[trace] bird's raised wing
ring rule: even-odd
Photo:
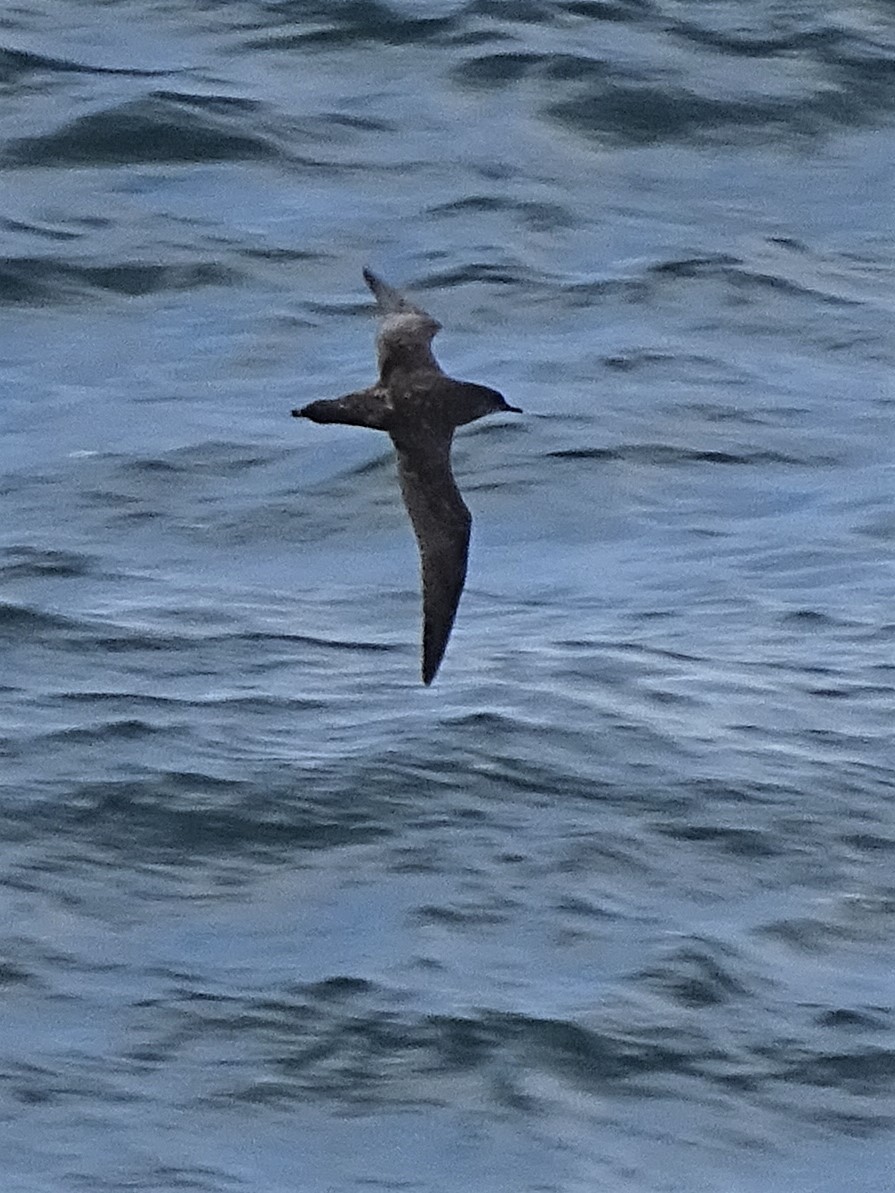
[[[471,523],[471,516],[457,488],[450,466],[450,436],[396,445],[400,483],[403,497],[418,543],[421,561],[423,617],[422,652],[422,677],[425,684],[431,683],[443,658],[465,582]]]
[[[362,272],[364,279],[376,299],[380,314],[384,316],[391,314],[414,314],[435,323],[437,322],[423,309],[413,304],[402,294],[365,266]]]
[[[377,301],[377,308],[382,320],[377,337],[377,352],[381,381],[385,384],[397,368],[410,372],[420,369],[440,370],[431,351],[431,341],[441,328],[441,324],[425,311],[411,303],[400,293],[366,267],[362,275]]]

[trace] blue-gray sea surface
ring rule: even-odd
[[[397,1190],[413,1193],[884,1193],[895,1187],[895,399],[890,378],[895,348],[895,9],[885,0],[686,3],[671,0],[349,1],[25,0],[0,12],[0,489],[0,863],[0,1185],[4,1193],[272,1193]],[[476,521],[467,591],[437,683],[420,685],[418,563],[385,435],[290,420],[291,407],[374,379],[372,306],[359,272],[366,263],[407,289],[445,325],[436,347],[448,372],[497,387],[527,413],[484,421],[457,436],[455,469]]]

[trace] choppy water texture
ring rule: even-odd
[[[0,306],[2,891],[0,1077],[3,1193],[397,1191],[503,1193],[884,1193],[895,1181],[893,689],[895,679],[892,215],[895,19],[891,3],[452,2],[25,3],[0,12]],[[498,387],[527,415],[480,424],[458,437],[457,471],[476,519],[469,585],[443,668],[431,691],[418,684],[418,565],[384,436],[290,421],[290,407],[371,381],[373,324],[359,269],[366,262],[409,290],[445,323],[439,354],[449,372]]]

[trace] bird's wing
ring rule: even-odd
[[[426,311],[410,302],[407,298],[368,268],[364,266],[363,273],[364,279],[376,299],[379,312],[383,317],[394,314],[413,314],[431,321],[436,322]]]
[[[382,381],[386,382],[396,368],[403,368],[409,371],[420,368],[439,369],[431,350],[431,341],[441,328],[441,324],[423,309],[409,302],[404,296],[367,268],[363,269],[363,277],[376,299],[381,322],[377,337],[377,353]]]
[[[446,649],[465,581],[470,534],[471,516],[457,488],[450,468],[450,437],[427,437],[411,444],[396,445],[400,483],[403,497],[418,543],[421,560],[423,615],[422,658],[422,679],[427,686],[433,680]]]
[[[321,399],[292,411],[293,417],[305,417],[316,423],[337,423],[366,427],[383,430],[387,429],[391,412],[386,393],[377,385],[364,390],[351,393],[335,399]]]

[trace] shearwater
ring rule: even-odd
[[[451,466],[451,447],[455,429],[494,412],[522,412],[492,388],[447,377],[432,354],[431,342],[442,325],[365,267],[363,277],[375,297],[381,322],[377,337],[379,380],[371,387],[336,398],[315,401],[291,413],[318,423],[341,423],[387,431],[395,447],[401,491],[418,544],[421,560],[423,616],[422,649],[422,680],[427,685],[433,681],[446,649],[465,581],[472,518],[456,485]]]

